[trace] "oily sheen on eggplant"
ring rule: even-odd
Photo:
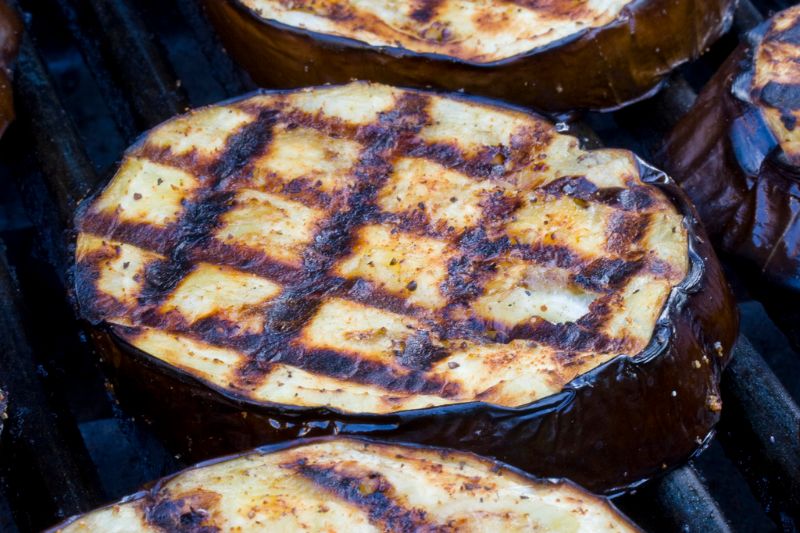
[[[76,293],[82,315],[97,326],[92,334],[110,366],[122,401],[146,415],[177,450],[199,459],[302,436],[348,433],[464,449],[493,456],[544,477],[566,477],[604,492],[631,485],[685,459],[702,445],[720,414],[718,382],[736,332],[736,317],[725,280],[679,187],[624,150],[586,151],[544,119],[510,108],[471,99],[365,83],[283,92],[262,92],[175,118],[149,132],[127,152],[116,175],[104,189],[84,203],[77,218]]]
[[[13,67],[19,47],[23,26],[18,14],[5,0],[0,0],[0,135],[2,135],[14,118],[13,93],[12,81],[13,77]]]
[[[546,531],[555,533],[608,532],[631,533],[641,531],[604,499],[593,495],[567,481],[535,479],[519,471],[472,454],[449,450],[339,438],[301,441],[258,449],[247,453],[202,464],[157,482],[151,489],[129,496],[120,502],[71,519],[49,531],[55,533],[137,531],[149,533],[168,531],[254,531],[318,531],[395,532]]]
[[[360,79],[406,86],[431,87],[498,98],[549,112],[565,112],[581,108],[610,109],[641,99],[656,90],[666,74],[679,65],[698,56],[729,27],[735,2],[731,0],[550,0],[542,3],[525,0],[425,0],[406,2],[383,0],[205,0],[204,4],[229,53],[264,87],[291,88]]]
[[[768,309],[796,344],[800,345],[797,305],[800,287],[800,138],[797,120],[800,115],[800,6],[779,13],[752,31],[706,87],[689,113],[678,123],[665,142],[659,160],[692,198],[711,237],[720,251],[731,256],[751,281],[755,292],[766,298]]]

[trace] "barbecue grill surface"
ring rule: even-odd
[[[191,107],[223,100],[256,88],[226,56],[194,0],[19,0],[29,31],[23,43],[15,85],[18,118],[0,143],[0,238],[5,244],[0,250],[0,365],[4,389],[9,392],[9,418],[4,427],[0,456],[0,531],[33,531],[133,491],[143,483],[178,470],[184,459],[170,455],[151,433],[146,420],[133,420],[116,405],[75,318],[67,290],[71,235],[65,233],[77,202],[110,172],[123,150],[140,132]],[[687,465],[616,502],[648,531],[796,531],[800,506],[800,409],[800,360],[731,266],[729,274],[739,297],[743,333],[723,382],[723,419],[706,452]],[[700,59],[674,75],[665,90],[654,98],[609,115],[589,114],[570,128],[589,145],[629,148],[648,159],[672,124],[686,112],[696,94],[736,45],[739,34],[790,2],[742,0],[731,30]]]

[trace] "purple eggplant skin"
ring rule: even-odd
[[[19,48],[23,30],[22,20],[16,10],[9,5],[5,0],[0,0],[0,136],[14,119],[13,90],[12,86],[13,72],[13,67]]]
[[[721,408],[719,381],[738,331],[738,316],[729,287],[716,257],[687,197],[666,175],[641,163],[643,179],[661,189],[677,206],[687,225],[690,247],[688,276],[674,289],[663,310],[649,345],[636,357],[620,356],[572,380],[561,392],[520,407],[506,407],[476,402],[385,414],[346,414],[332,409],[256,403],[238,398],[187,374],[127,344],[104,325],[92,327],[90,333],[105,364],[119,400],[128,411],[146,419],[173,451],[194,462],[263,445],[300,438],[341,434],[459,449],[498,459],[540,477],[568,478],[594,492],[615,495],[634,487],[665,470],[678,465],[700,451],[711,436]]]
[[[139,491],[125,497],[117,502],[105,506],[97,510],[137,501],[146,501],[150,498],[154,500],[168,483],[187,472],[205,468],[220,463],[233,460],[250,455],[266,455],[288,450],[321,443],[335,439],[337,437],[312,437],[266,445],[240,453],[214,458],[194,465],[175,473],[147,484]],[[569,479],[543,478],[533,476],[512,466],[474,455],[475,459],[488,466],[492,474],[514,478],[537,485],[565,486],[579,493],[583,493],[588,498],[597,498],[610,515],[614,516],[632,532],[644,532],[640,528],[618,510],[616,506],[606,498],[593,495]],[[448,458],[452,453],[464,454],[454,450],[436,447],[427,447],[412,443],[390,443],[401,444],[410,450],[431,451],[437,452],[443,458]],[[82,515],[76,515],[44,531],[43,533],[57,533],[82,517]],[[362,437],[354,437],[349,439],[358,444],[377,446],[388,443]]]
[[[700,56],[710,44],[730,28],[735,0],[633,0],[616,20],[604,26],[583,30],[571,36],[515,56],[487,63],[476,63],[438,54],[418,53],[402,48],[370,46],[360,41],[308,31],[262,18],[236,0],[204,0],[206,10],[230,55],[249,72],[255,82],[268,88],[292,88],[361,79],[396,85],[459,91],[501,99],[548,113],[559,114],[581,109],[612,110],[645,98],[658,91],[666,75],[681,64]]]
[[[750,79],[754,70],[753,50],[765,33],[764,26],[753,31],[731,55],[703,90],[692,108],[679,122],[665,140],[656,160],[683,188],[694,203],[717,251],[729,259],[754,295],[763,300],[768,311],[796,347],[800,347],[800,313],[797,309],[800,291],[800,168],[790,163],[765,122],[757,105],[742,97],[743,91],[736,91],[736,85]]]

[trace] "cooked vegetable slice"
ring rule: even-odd
[[[361,79],[396,84],[459,90],[501,98],[548,111],[562,112],[579,108],[612,108],[634,101],[653,91],[672,68],[701,54],[729,26],[735,1],[727,0],[553,0],[532,2],[523,0],[430,0],[410,2],[347,0],[205,0],[206,7],[228,50],[263,86],[285,88]]]
[[[151,388],[159,378],[146,375],[153,363],[198,381],[224,405],[226,397],[272,413],[270,421],[298,411],[327,420],[317,429],[333,432],[333,421],[368,416],[375,425],[405,417],[433,417],[435,408],[471,409],[484,404],[511,414],[541,407],[580,382],[587,385],[621,355],[636,356],[642,365],[693,334],[670,338],[684,290],[706,290],[703,275],[714,277],[700,315],[720,320],[679,357],[692,357],[700,367],[688,366],[700,381],[673,385],[687,391],[691,439],[668,454],[697,447],[718,415],[705,404],[716,392],[716,375],[732,339],[735,322],[714,257],[694,257],[691,221],[653,180],[665,180],[626,151],[583,151],[574,138],[558,134],[548,122],[522,112],[463,99],[364,83],[283,93],[264,93],[194,112],[157,127],[127,153],[113,181],[83,206],[78,221],[76,292],[84,317],[105,326],[114,342],[101,341],[121,378]],[[209,438],[217,442],[196,447],[206,453],[245,439],[275,439],[262,431],[304,432],[295,418],[266,427],[237,416],[230,440],[201,425],[171,421],[167,425],[195,443]],[[188,394],[157,410],[160,420],[203,406],[179,407]],[[669,409],[655,418],[682,427],[687,421]],[[432,434],[416,438],[440,443],[446,432],[431,421]],[[634,400],[625,410],[641,410]]]
[[[0,136],[14,119],[13,92],[12,82],[14,65],[19,46],[23,28],[21,20],[15,9],[10,6],[6,0],[0,0]]]
[[[604,499],[591,494],[568,482],[535,479],[495,462],[471,454],[440,449],[394,445],[342,438],[333,440],[314,440],[264,449],[190,468],[120,502],[71,519],[50,531],[66,533],[85,531],[342,531],[478,531],[629,532],[640,531]]]
[[[796,344],[800,345],[800,330],[797,326],[797,296],[800,291],[800,219],[800,129],[797,124],[800,113],[800,7],[793,7],[779,13],[752,31],[706,87],[694,106],[676,126],[666,140],[660,159],[693,199],[712,238],[720,250],[736,258],[735,263],[753,283],[754,292],[766,297],[768,309]]]

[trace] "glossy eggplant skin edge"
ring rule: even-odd
[[[143,500],[160,492],[164,486],[174,479],[188,472],[200,469],[253,454],[266,455],[283,451],[335,440],[337,437],[312,437],[262,446],[244,452],[211,459],[191,466],[180,471],[149,483],[138,492],[131,494],[116,502],[103,507],[98,510],[134,501]],[[607,509],[608,513],[614,515],[632,531],[643,531],[619,511],[613,503],[606,498],[593,495],[570,480],[550,478],[545,479],[533,476],[512,466],[472,454],[474,458],[490,467],[493,474],[515,477],[537,485],[545,484],[565,486],[582,493],[589,497],[596,498]],[[424,450],[440,452],[444,458],[455,452],[462,456],[463,452],[442,448],[421,446],[414,443],[391,443],[403,445],[411,450]],[[44,533],[56,533],[72,523],[80,519],[83,515],[77,515],[69,518],[45,531]],[[360,437],[352,437],[348,439],[359,444],[378,446],[386,443],[382,441]]]
[[[4,0],[0,0],[0,135],[2,135],[14,118],[13,94],[12,81],[13,65],[18,52],[23,29],[22,22],[17,12]]]
[[[641,163],[643,180],[656,185],[673,201],[684,216],[690,243],[690,274],[671,294],[648,347],[634,358],[620,356],[577,378],[559,393],[524,406],[511,408],[477,402],[386,414],[344,414],[331,409],[259,404],[239,398],[180,371],[124,342],[106,326],[92,327],[90,333],[107,367],[118,398],[128,410],[145,418],[174,451],[194,461],[236,452],[264,444],[305,437],[345,434],[459,449],[493,457],[541,477],[566,477],[594,492],[613,494],[631,488],[696,453],[709,437],[720,415],[719,380],[738,330],[738,319],[727,281],[689,202],[680,189],[665,175]]]
[[[657,91],[664,76],[679,65],[702,54],[705,48],[729,29],[735,4],[734,0],[633,0],[623,11],[620,17],[605,26],[581,31],[569,37],[512,57],[489,63],[473,63],[442,55],[417,53],[402,48],[370,46],[360,41],[308,31],[261,18],[237,0],[204,0],[207,13],[216,27],[229,54],[244,67],[258,84],[271,88],[289,88],[362,79],[403,86],[426,87],[477,94],[502,99],[549,113],[563,113],[579,109],[614,109],[641,99]]]
[[[763,33],[763,28],[754,31],[731,55],[701,93],[691,110],[683,117],[668,136],[656,159],[685,190],[697,207],[700,216],[717,250],[729,258],[756,296],[764,300],[767,309],[795,346],[800,346],[797,304],[800,292],[800,168],[788,163],[757,106],[734,95],[734,86],[737,80],[746,80],[752,73],[754,48]]]

